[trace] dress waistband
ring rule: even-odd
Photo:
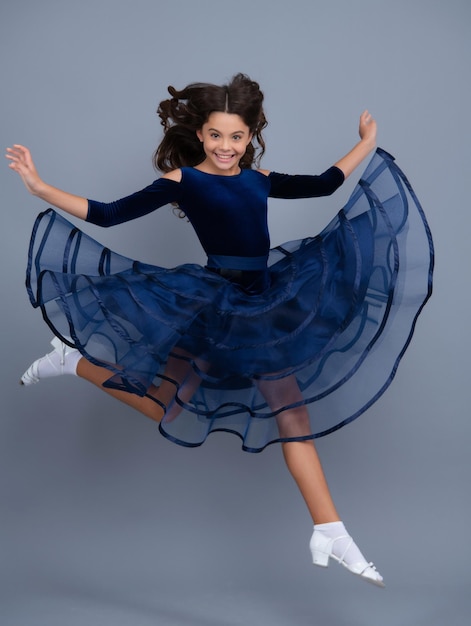
[[[249,257],[218,255],[208,255],[207,267],[211,269],[218,269],[222,268],[226,269],[237,270],[250,271],[265,270],[267,266],[267,256]]]

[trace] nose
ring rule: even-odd
[[[221,145],[221,149],[225,151],[229,151],[230,149],[230,142],[229,138],[223,138],[222,141]]]

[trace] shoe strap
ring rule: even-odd
[[[348,565],[345,558],[350,548],[354,543],[353,538],[349,535],[341,535],[332,540],[332,548],[333,550],[333,545],[337,540],[344,539],[349,539],[346,547],[342,554],[339,558],[339,563],[344,565],[344,563],[350,567],[354,567],[356,566],[361,567],[364,563],[350,564]],[[361,571],[360,569],[360,575],[364,573],[368,569],[370,568],[376,572],[376,568],[372,562],[366,563]]]
[[[347,534],[348,535],[341,535],[332,539],[332,553],[333,551],[334,543],[339,540],[349,539],[349,540],[346,547],[341,556],[337,557],[339,559],[339,563],[342,564],[345,562],[345,557],[353,543],[354,543],[352,538],[351,536]]]

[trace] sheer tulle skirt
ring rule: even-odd
[[[171,269],[144,264],[122,256],[102,246],[52,210],[42,213],[35,223],[29,251],[27,286],[32,305],[40,308],[53,332],[82,353],[90,362],[107,368],[111,374],[104,386],[155,398],[154,388],[164,381],[174,386],[175,396],[159,426],[161,433],[178,444],[198,447],[212,431],[226,431],[239,435],[246,451],[257,452],[275,441],[300,440],[323,436],[354,420],[381,396],[392,380],[400,360],[411,339],[417,317],[431,294],[433,263],[433,244],[425,216],[409,183],[390,155],[378,149],[345,207],[319,235],[284,244],[272,250],[269,259],[269,287],[260,294],[250,294],[232,282],[200,266],[188,264]],[[310,417],[298,409],[305,405]],[[189,395],[188,385],[197,390]]]

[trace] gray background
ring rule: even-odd
[[[355,141],[358,115],[367,106],[379,120],[379,144],[394,154],[409,177],[427,213],[435,238],[437,257],[435,294],[425,311],[395,381],[383,398],[356,423],[318,443],[340,513],[367,556],[375,561],[387,581],[387,590],[377,590],[333,565],[326,571],[311,566],[307,547],[311,523],[275,446],[258,456],[242,453],[238,439],[216,433],[201,449],[185,450],[160,438],[154,424],[72,376],[21,389],[17,379],[31,361],[48,350],[49,331],[28,303],[23,284],[27,245],[34,216],[44,205],[24,191],[17,176],[5,166],[0,169],[2,286],[0,464],[0,622],[1,626],[152,625],[234,626],[238,625],[413,626],[470,623],[469,463],[469,276],[468,265],[470,214],[467,198],[469,183],[471,6],[468,0],[291,0],[187,1],[129,0],[3,0],[0,9],[0,123],[3,146],[16,142],[30,146],[43,178],[72,192],[107,201],[131,192],[155,179],[150,157],[161,133],[154,110],[170,83],[180,87],[191,81],[223,82],[240,70],[259,80],[266,94],[268,151],[262,166],[289,172],[319,172],[344,153]],[[165,208],[141,220],[106,231],[86,225],[85,230],[125,254],[164,265],[203,260],[191,228]],[[319,230],[346,200],[354,180],[312,212],[304,205],[273,204],[270,214],[273,244]]]

